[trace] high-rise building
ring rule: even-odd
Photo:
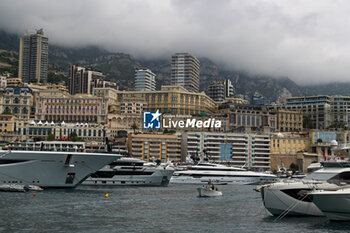
[[[47,83],[48,63],[48,38],[44,36],[43,29],[39,29],[41,30],[36,30],[36,34],[26,34],[20,38],[19,59],[18,77],[22,79],[23,82],[30,83]]]
[[[155,78],[156,76],[151,70],[147,69],[138,69],[140,70],[136,70],[135,79],[135,90],[138,91],[154,91],[156,88],[156,83]]]
[[[104,80],[105,76],[100,72],[88,70],[86,68],[73,65],[70,69],[69,74],[68,86],[69,92],[71,95],[80,94],[93,94],[93,89],[96,88],[102,88],[111,87],[117,89],[117,84],[112,82],[106,81]]]
[[[208,86],[208,96],[212,98],[215,101],[223,101],[228,98],[233,97],[234,92],[233,87],[233,86],[230,80],[226,80],[224,81],[214,82]]]
[[[172,54],[171,76],[171,85],[179,85],[184,87],[188,90],[192,92],[199,92],[199,81],[200,65],[199,60],[195,57],[188,53],[177,53],[173,55]]]

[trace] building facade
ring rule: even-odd
[[[229,105],[230,109],[226,109],[227,116],[229,119],[229,126],[230,126],[229,130],[233,132],[263,132],[267,133],[276,131],[276,115],[272,113],[268,110],[266,106],[248,105]],[[223,112],[223,110],[220,111]]]
[[[73,133],[79,138],[87,142],[104,142],[106,135],[105,126],[99,124],[77,123],[68,123],[62,122],[58,123],[37,121],[25,122],[23,121],[18,123],[17,127],[17,131],[21,136],[22,140],[33,140],[36,138],[41,138],[45,140],[50,134],[54,135],[54,138],[58,140],[64,138],[70,141],[72,133]]]
[[[2,115],[4,114],[0,115],[0,132],[14,132],[16,128],[16,123],[15,116],[11,115]]]
[[[106,99],[99,97],[88,95],[70,95],[64,91],[54,90],[44,90],[38,93],[36,99],[36,107],[35,120],[59,122],[82,123],[80,122],[89,123],[106,123],[106,119],[108,108]]]
[[[171,85],[177,85],[182,86],[191,92],[199,92],[199,83],[200,65],[199,60],[195,57],[188,53],[177,53],[173,55],[172,54],[171,71]]]
[[[234,93],[234,89],[232,84],[230,80],[227,80],[223,81],[215,82],[209,85],[208,90],[208,96],[212,98],[215,101],[220,102],[225,100],[226,99],[233,97]]]
[[[203,158],[207,158],[211,161],[217,162],[228,163],[232,165],[248,168],[254,170],[259,170],[263,171],[270,170],[270,139],[268,135],[221,133],[197,132],[190,132],[182,134],[182,156],[185,157],[189,155],[198,155]]]
[[[162,86],[161,90],[155,91],[117,91],[117,103],[122,103],[126,99],[143,99],[147,104],[147,111],[156,111],[158,110],[162,113],[179,114],[198,115],[205,114],[209,115],[215,112],[217,108],[215,102],[203,92],[199,93],[190,92],[181,86]]]
[[[277,120],[276,132],[299,132],[303,131],[303,115],[301,111],[299,110],[294,111],[288,110],[279,109],[277,110],[272,110],[269,112],[276,114]]]
[[[116,83],[105,81],[105,76],[100,72],[88,70],[86,68],[73,65],[70,69],[69,73],[68,86],[69,92],[71,95],[80,94],[93,94],[94,87],[95,88],[105,88],[109,87],[117,89],[117,87]]]
[[[294,97],[287,99],[287,104],[286,109],[295,111],[298,110],[302,112],[304,117],[305,125],[306,127],[314,129],[327,129],[331,124],[331,118],[332,120],[331,111],[331,97],[324,95],[319,95],[317,96]]]
[[[308,133],[280,133],[276,134],[271,134],[271,171],[277,171],[281,168],[285,168],[289,169],[291,164],[298,165],[297,158],[298,153],[310,152],[310,139]]]
[[[39,29],[41,30],[37,30],[35,34],[26,34],[20,38],[19,55],[18,77],[22,79],[23,82],[28,83],[47,83],[48,63],[48,38],[44,36],[43,29]]]
[[[35,112],[34,103],[34,94],[32,90],[30,88],[26,87],[8,87],[3,90],[1,94],[2,108],[2,113],[10,114],[15,115],[17,119],[21,120],[22,119],[28,119],[32,117],[34,117]]]
[[[140,70],[136,70],[135,77],[135,90],[138,91],[152,91],[156,90],[156,80],[155,78],[156,76],[151,70],[147,69],[138,69]]]
[[[157,160],[158,158],[162,162],[166,162],[170,160],[171,161],[176,163],[181,162],[181,140],[179,136],[175,135],[164,135],[142,134],[131,134],[128,138],[128,150],[132,157],[137,158],[148,161]]]
[[[330,128],[340,128],[349,127],[350,125],[350,96],[331,96],[331,110],[332,122],[330,126]]]

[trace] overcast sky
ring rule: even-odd
[[[299,84],[314,84],[338,81],[350,81],[350,1],[344,0],[241,0],[168,0],[64,0],[21,0],[0,0],[0,29],[21,34],[27,29],[43,28],[51,43],[69,46],[99,45],[111,51],[128,53],[138,58],[169,58],[175,52],[189,52],[198,57],[207,57],[218,63],[230,68],[248,71],[253,74],[264,74],[276,76],[287,76]]]

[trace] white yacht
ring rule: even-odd
[[[34,151],[12,150],[0,150],[0,183],[5,184],[34,185],[46,188],[71,188],[76,186],[79,184],[91,174],[97,171],[106,165],[120,158],[121,155],[114,154],[96,153],[74,152],[68,151],[64,152],[52,151]]]
[[[170,181],[170,183],[187,184],[206,184],[209,182],[216,184],[255,184],[268,183],[276,180],[276,176],[271,174],[266,173],[249,171],[243,168],[221,165],[222,164],[204,163],[202,162],[196,165],[190,165],[186,167],[180,167],[181,170],[175,171],[173,176]]]
[[[322,162],[322,168],[307,176],[303,179],[285,180],[271,184],[261,185],[260,190],[264,206],[273,215],[302,215],[323,216],[324,214],[316,206],[312,201],[307,193],[313,190],[319,190],[339,187],[341,185],[345,185],[350,183],[350,162],[345,160],[341,161],[332,161]]]
[[[174,169],[166,164],[163,165],[154,163],[147,163],[142,160],[134,158],[127,158],[125,157],[111,163],[93,174],[82,183],[82,185],[116,186],[167,186],[174,172]]]
[[[316,206],[321,210],[328,219],[338,221],[350,221],[350,188],[349,187],[345,188],[341,188],[324,190],[317,190],[310,193],[311,199]]]

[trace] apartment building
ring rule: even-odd
[[[135,77],[135,90],[138,91],[152,91],[156,90],[156,82],[155,78],[156,76],[151,70],[147,69],[138,69],[140,70],[136,70]]]
[[[132,157],[137,158],[148,161],[157,160],[158,158],[162,162],[166,162],[169,160],[175,163],[182,162],[181,153],[181,138],[177,135],[165,135],[143,134],[129,134],[128,139],[128,150]]]
[[[236,166],[244,167],[250,169],[263,171],[270,170],[270,139],[268,135],[247,134],[231,133],[220,133],[198,132],[187,132],[182,135],[182,156],[184,157],[194,155],[199,155],[203,158],[207,158],[211,161],[226,163]]]
[[[223,81],[214,82],[208,86],[208,96],[214,100],[215,101],[220,102],[225,100],[226,99],[233,97],[234,93],[233,85],[232,84],[230,80],[227,80]]]
[[[188,53],[177,53],[173,55],[172,54],[171,67],[171,85],[176,85],[184,87],[186,89],[191,92],[199,92],[199,82],[200,64],[198,59],[194,56]]]
[[[47,83],[48,63],[48,37],[44,36],[43,29],[38,29],[40,30],[36,30],[36,33],[27,33],[20,38],[19,53],[19,59],[18,76],[23,82],[28,83]]]
[[[107,88],[109,87],[117,89],[118,88],[116,83],[108,81],[105,80],[105,76],[100,72],[89,70],[83,67],[72,65],[69,71],[68,86],[69,92],[71,95],[80,94],[93,94],[94,87],[95,88]]]
[[[331,103],[332,101],[330,97],[325,95],[320,95],[316,96],[294,97],[287,99],[287,104],[286,109],[295,111],[298,110],[302,112],[304,117],[308,118],[305,120],[308,128],[319,129],[327,129],[331,124],[332,117],[331,110]]]

